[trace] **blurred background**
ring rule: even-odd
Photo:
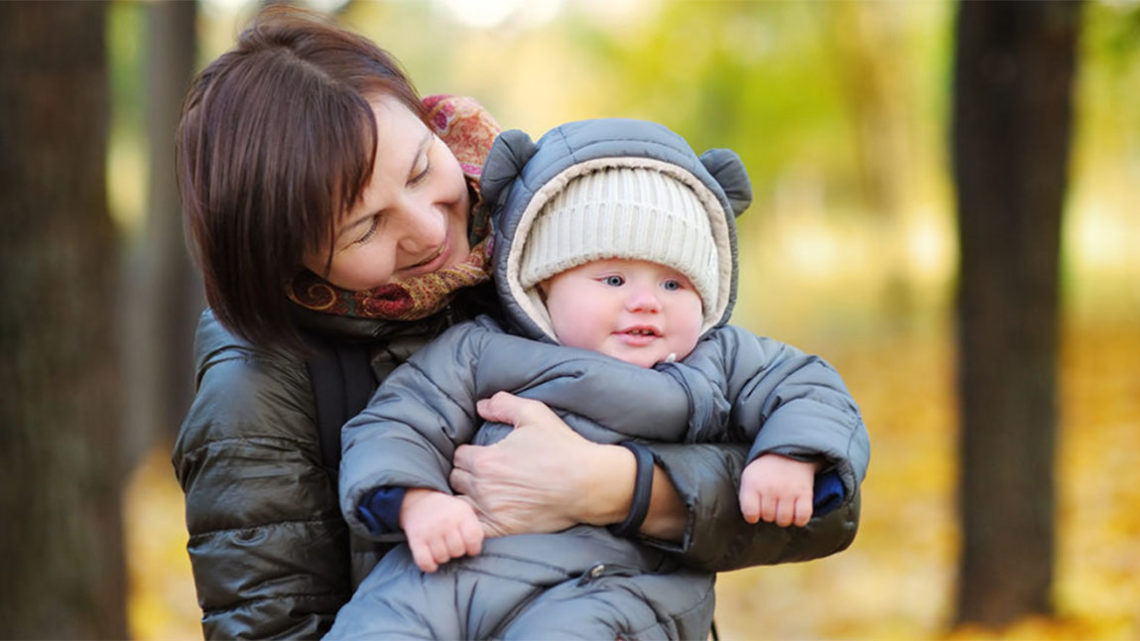
[[[1043,272],[1058,288],[1055,309],[1011,296],[1010,315],[1046,316],[1044,354],[1053,391],[1038,397],[1047,420],[1030,428],[1024,456],[1042,470],[1023,498],[1048,514],[1045,530],[1013,527],[1012,548],[1043,549],[1042,573],[1002,572],[1014,584],[1030,584],[1045,595],[992,615],[969,605],[985,572],[966,562],[964,540],[1009,524],[963,519],[979,496],[962,482],[962,469],[1019,469],[1020,443],[983,461],[965,461],[964,433],[986,431],[964,419],[959,363],[964,362],[956,315],[964,240],[986,232],[986,217],[964,231],[956,176],[984,163],[955,119],[955,61],[964,55],[958,3],[949,1],[393,0],[312,0],[302,5],[329,12],[399,57],[422,94],[449,93],[478,97],[504,128],[521,128],[535,137],[566,120],[617,115],[661,121],[688,138],[695,150],[726,146],[740,153],[754,182],[754,203],[739,221],[742,286],[734,323],[822,355],[840,370],[861,406],[873,441],[860,533],[848,551],[813,562],[724,573],[719,580],[716,622],[722,639],[1140,639],[1140,340],[1140,2],[1092,0],[1057,18],[1045,48],[1073,48],[1076,67],[1059,81],[1073,111],[1053,128],[1068,144],[1056,210],[1022,218],[1017,234],[1049,244],[1036,227],[1056,229],[1056,269]],[[0,601],[15,613],[37,595],[51,595],[56,612],[125,608],[124,617],[92,628],[81,622],[45,624],[43,638],[111,636],[116,628],[136,639],[200,639],[199,611],[187,560],[182,498],[169,461],[170,446],[193,389],[190,341],[202,299],[184,248],[172,170],[172,140],[181,98],[191,75],[229,47],[259,6],[251,1],[47,3],[89,13],[70,33],[95,32],[94,80],[75,96],[105,91],[93,108],[76,99],[71,109],[106,108],[102,174],[88,190],[96,206],[37,223],[34,206],[17,198],[40,155],[28,154],[0,166],[6,230],[0,344],[5,349],[0,436],[1,551]],[[2,3],[10,48],[0,64],[1,106],[27,101],[40,71],[57,69],[50,57],[28,55],[38,39],[63,38],[64,28],[37,31],[31,3]],[[70,262],[51,252],[65,239],[82,239],[106,238],[91,262]],[[30,286],[23,264],[36,259],[60,266],[52,293]],[[41,491],[20,470],[47,467],[80,489]],[[67,517],[95,519],[68,545],[51,549],[54,525]],[[1010,256],[981,256],[982,281],[1000,280],[1002,259],[1019,260],[1020,237],[1009,238]],[[92,354],[102,348],[93,384],[73,373],[67,354]],[[112,319],[89,334],[74,329],[94,308],[112,312]],[[31,133],[0,124],[0,158]],[[97,399],[54,416],[67,389]],[[93,564],[87,546],[122,540],[121,547]],[[0,637],[38,636],[2,619]],[[84,191],[58,180],[47,193]],[[1032,37],[1008,23],[1000,37]],[[78,575],[93,577],[84,584],[58,584]],[[1040,104],[1031,85],[1022,105]],[[1055,37],[1070,23],[1075,40]],[[108,222],[87,226],[93,210]],[[44,129],[68,136],[53,120]],[[1046,192],[1056,185],[1028,182]]]

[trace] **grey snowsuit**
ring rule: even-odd
[[[865,426],[839,375],[823,361],[784,344],[726,325],[735,286],[734,214],[747,205],[747,194],[741,191],[739,160],[719,152],[698,159],[681,139],[653,123],[607,120],[565,124],[535,144],[517,132],[508,132],[497,141],[484,171],[484,197],[496,199],[496,279],[514,334],[486,316],[451,328],[394,372],[377,391],[367,409],[344,426],[340,488],[342,512],[353,531],[375,538],[357,511],[368,495],[379,487],[426,487],[446,492],[454,447],[462,443],[489,444],[506,434],[508,427],[481,423],[474,402],[502,390],[545,402],[582,435],[594,441],[752,442],[749,461],[766,452],[820,459],[837,472],[847,496],[854,496],[867,468],[869,448]],[[615,156],[614,139],[619,157],[652,156],[696,174],[724,206],[723,247],[732,247],[722,266],[731,272],[721,324],[707,332],[685,361],[641,368],[594,352],[555,345],[528,309],[508,260],[519,249],[510,245],[518,224],[536,207],[526,179],[545,172],[556,178],[594,154],[599,158]],[[562,532],[487,539],[479,556],[453,560],[431,575],[418,571],[405,544],[385,556],[342,609],[328,638],[705,638],[714,607],[714,574],[681,568],[671,557],[633,540],[615,537],[605,528],[578,526]]]

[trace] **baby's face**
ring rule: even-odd
[[[588,263],[555,275],[542,285],[556,338],[563,345],[593,350],[642,367],[649,367],[673,355],[679,361],[692,351],[700,335],[702,320],[702,301],[688,279],[672,268],[644,261],[608,259]]]

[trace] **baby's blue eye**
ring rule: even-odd
[[[603,279],[604,283],[609,286],[618,287],[624,284],[624,280],[621,276],[615,275],[607,276]]]
[[[682,289],[681,283],[677,280],[673,279],[665,280],[662,286],[668,291],[674,291]]]

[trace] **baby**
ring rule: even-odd
[[[499,137],[484,168],[482,197],[493,207],[495,279],[505,311],[505,323],[485,316],[450,329],[391,374],[364,411],[344,428],[341,479],[342,510],[353,528],[380,540],[403,529],[409,542],[386,555],[339,614],[330,638],[399,636],[529,638],[569,633],[576,637],[703,637],[708,633],[714,602],[712,574],[680,568],[672,558],[636,536],[648,507],[653,461],[644,441],[752,443],[739,491],[743,518],[786,526],[805,526],[817,505],[834,508],[863,479],[868,455],[866,428],[839,375],[819,358],[727,324],[736,287],[735,217],[750,203],[750,186],[739,157],[724,149],[696,156],[682,139],[658,124],[625,120],[599,120],[565,124],[535,143],[518,131]],[[476,403],[502,390],[544,402],[587,439],[627,446],[638,461],[632,508],[625,522],[608,528],[577,526],[555,534],[484,538],[483,528],[469,502],[452,495],[446,481],[457,444],[494,442],[509,427],[478,421]]]

